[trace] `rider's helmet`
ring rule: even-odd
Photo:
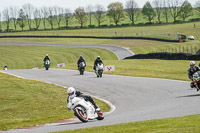
[[[48,54],[45,55],[48,56]]]
[[[97,56],[97,59],[100,60],[100,56]]]
[[[84,56],[80,55],[80,59],[83,59],[83,57]]]
[[[195,61],[190,61],[189,65],[190,63],[190,68],[192,68],[192,70],[195,66]]]
[[[70,99],[72,99],[76,96],[76,92],[75,88],[71,87],[69,87],[67,91],[68,94]]]

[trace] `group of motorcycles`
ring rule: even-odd
[[[96,67],[95,72],[98,78],[100,77],[101,78],[103,73],[103,69],[104,67],[103,63],[98,63]],[[80,74],[80,75],[84,75],[85,67],[86,66],[84,62],[80,62],[79,66],[78,67]],[[46,70],[48,70],[50,66],[50,62],[51,61],[48,60],[44,61],[44,66]]]
[[[97,63],[97,66],[95,68],[95,72],[98,78],[101,78],[103,73],[103,69],[104,67],[103,63]],[[78,70],[79,68],[80,75],[83,75],[85,70],[85,63],[84,62],[80,62],[79,66]]]

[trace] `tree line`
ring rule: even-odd
[[[182,18],[183,22],[187,18],[193,15],[193,11],[194,9],[190,2],[186,1],[178,0],[154,0],[152,3],[148,1],[144,4],[143,8],[140,8],[135,0],[127,0],[125,7],[122,3],[118,2],[114,2],[109,4],[106,10],[102,5],[98,4],[94,6],[90,5],[86,7],[80,7],[76,8],[73,12],[69,9],[56,6],[50,7],[45,7],[37,8],[30,4],[24,4],[21,8],[13,7],[12,6],[3,10],[0,14],[0,29],[2,32],[2,22],[4,22],[6,26],[7,33],[10,29],[11,21],[13,26],[15,31],[16,31],[18,25],[24,31],[24,27],[28,26],[29,30],[33,30],[33,24],[35,30],[38,30],[41,25],[47,30],[47,24],[49,24],[52,30],[56,24],[59,29],[61,28],[61,21],[65,23],[65,28],[69,27],[70,22],[74,17],[80,25],[81,28],[89,21],[89,27],[95,26],[91,23],[95,20],[100,28],[104,21],[108,18],[117,26],[122,19],[127,15],[131,24],[134,25],[141,13],[149,23],[152,23],[152,20],[157,19],[158,23],[161,23],[161,15],[163,15],[167,24],[170,16],[173,18],[173,22],[176,22],[178,17]],[[195,3],[195,8],[200,14],[200,0]]]

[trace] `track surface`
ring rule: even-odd
[[[28,132],[33,132],[42,133],[66,130],[83,128],[116,124],[120,123],[140,121],[154,119],[155,119],[184,116],[189,115],[196,114],[200,114],[199,102],[200,94],[194,89],[189,89],[189,82],[170,80],[151,78],[145,78],[124,76],[108,75],[104,74],[102,78],[96,78],[95,74],[90,72],[86,72],[85,75],[81,76],[77,73],[79,72],[74,70],[58,69],[51,69],[47,71],[42,69],[32,69],[28,70],[11,70],[5,71],[8,73],[31,79],[35,79],[56,84],[62,85],[67,87],[72,86],[82,91],[99,97],[109,101],[116,106],[116,110],[112,113],[106,116],[103,121],[93,121],[86,123],[78,122],[63,124],[52,125],[45,127],[41,127],[33,129],[23,129],[11,130],[8,132],[17,132],[21,133]]]
[[[91,45],[79,44],[56,44],[40,43],[7,43],[3,42],[5,43],[0,42],[0,45],[14,45],[29,46],[52,46],[67,47],[84,47],[97,48],[101,48],[109,50],[113,52],[118,58],[119,59],[124,59],[126,57],[135,55],[134,54],[134,53],[128,49],[119,47],[118,46],[106,45],[97,45],[89,44]]]

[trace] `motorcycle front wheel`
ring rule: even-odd
[[[75,107],[74,110],[74,114],[80,121],[84,122],[88,122],[88,117],[87,116],[86,109],[83,107],[79,105]]]

